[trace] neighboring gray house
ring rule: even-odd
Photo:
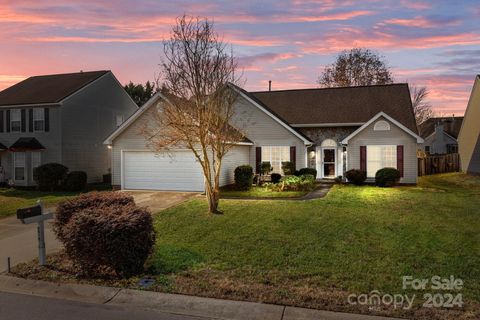
[[[458,153],[458,143],[457,139],[463,122],[463,117],[439,117],[431,118],[422,123],[419,127],[420,134],[425,141],[423,145],[423,149],[426,153],[433,154],[443,154]]]
[[[79,170],[86,171],[89,182],[101,182],[104,175],[110,172],[110,150],[102,143],[106,136],[119,126],[138,108],[115,77],[110,71],[94,71],[65,74],[38,76],[31,77],[0,92],[0,173],[0,179],[17,186],[30,186],[36,184],[33,180],[33,169],[42,164],[54,162],[64,164],[70,171]]]
[[[233,183],[233,171],[236,166],[249,164],[258,170],[261,161],[270,161],[275,172],[282,173],[281,162],[286,161],[294,162],[296,168],[311,167],[317,169],[317,178],[329,179],[344,175],[345,171],[351,169],[361,169],[366,171],[369,178],[373,178],[377,170],[384,167],[396,167],[402,174],[401,183],[417,183],[417,147],[424,141],[418,134],[407,84],[393,84],[372,86],[256,92],[248,92],[232,85],[232,89],[239,93],[235,107],[235,115],[231,125],[244,131],[248,142],[238,142],[222,163],[221,185]],[[203,177],[199,165],[190,151],[181,148],[166,155],[158,154],[148,149],[144,137],[139,134],[139,127],[150,118],[149,113],[156,109],[161,111],[162,104],[170,102],[162,93],[158,93],[103,142],[112,147],[112,177],[114,186],[124,189],[145,189],[199,191],[204,189]]]

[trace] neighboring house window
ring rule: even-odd
[[[124,120],[123,115],[117,115],[116,118],[116,126],[118,127],[122,125],[123,121]]]
[[[380,169],[387,167],[397,168],[397,149],[396,145],[367,145],[367,177],[375,177],[376,172]]]
[[[32,180],[33,178],[33,174],[35,169],[41,165],[41,152],[31,152],[31,158],[32,176]]]
[[[33,109],[33,121],[34,131],[37,132],[43,132],[45,129],[45,118],[44,109],[42,108],[37,108]]]
[[[10,126],[11,132],[20,132],[21,130],[21,110],[19,109],[12,109],[10,112]]]
[[[426,153],[430,153],[430,146],[425,146],[425,151]]]
[[[379,121],[377,121],[374,126],[374,131],[389,131],[390,129],[390,125],[387,121],[381,120]]]
[[[447,149],[447,153],[458,153],[458,145],[456,144],[448,144],[446,145]]]
[[[266,146],[262,148],[262,154],[261,156],[262,162],[270,162],[273,168],[273,173],[277,173],[282,174],[281,162],[290,161],[290,146]]]
[[[18,181],[22,181],[25,180],[25,153],[23,152],[15,152],[14,155],[14,180]]]

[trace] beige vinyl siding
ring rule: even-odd
[[[155,106],[152,106],[150,110],[148,110],[137,119],[117,137],[114,139],[112,147],[112,185],[121,185],[121,150],[149,150],[144,138],[140,132],[141,127],[150,119]],[[233,174],[234,170],[238,165],[247,164],[249,163],[249,154],[250,146],[235,146],[227,154],[223,160],[222,165],[222,171],[220,179],[220,184],[223,185],[234,183],[234,178]]]
[[[235,146],[230,150],[224,158],[222,162],[221,172],[220,179],[220,185],[222,186],[232,184],[234,183],[234,171],[237,166],[249,164],[250,154],[250,146]]]
[[[474,174],[480,174],[480,126],[479,122],[480,116],[480,77],[477,75],[467,107],[459,136],[458,138],[459,150],[462,171]]]
[[[381,117],[349,140],[347,150],[347,169],[360,169],[360,146],[377,145],[404,145],[404,176],[400,182],[403,183],[416,183],[418,171],[417,148],[418,146],[415,138],[385,118]],[[381,120],[384,120],[390,123],[390,131],[374,131],[373,129],[376,122]]]
[[[6,147],[10,147],[14,142],[23,137],[34,137],[47,149],[42,151],[41,152],[41,163],[43,164],[51,162],[62,163],[62,154],[61,150],[62,138],[62,130],[61,119],[62,107],[58,106],[43,106],[40,108],[49,108],[49,132],[29,132],[29,118],[28,116],[29,110],[34,108],[33,106],[28,108],[18,108],[26,110],[26,132],[6,132],[4,127],[4,132],[0,134],[0,143],[4,144]],[[5,152],[1,152],[0,157],[1,165],[4,169],[5,173],[5,180],[13,179],[13,156],[12,152],[9,151]],[[26,166],[25,175],[26,179],[22,185],[26,186],[30,186],[34,185],[31,167],[31,159],[30,152],[27,151],[25,156]],[[7,109],[14,109],[12,108],[2,108],[5,113]]]
[[[255,147],[260,146],[296,146],[296,168],[298,169],[306,167],[306,148],[303,141],[267,114],[240,96],[235,104],[235,113],[233,123],[236,127],[241,129],[249,139],[256,144],[250,148],[250,165],[255,168]]]
[[[64,101],[62,108],[63,134],[62,153],[63,163],[71,170],[81,170],[87,172],[89,182],[100,182],[103,175],[108,173],[111,166],[111,156],[110,151],[102,142],[117,128],[116,119],[120,114],[125,120],[138,109],[136,105],[118,83],[112,73],[108,73],[88,85]]]

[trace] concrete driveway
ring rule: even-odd
[[[197,192],[187,192],[165,191],[136,190],[124,190],[124,192],[131,194],[134,198],[136,204],[140,206],[147,207],[154,213],[171,207],[193,198],[197,197],[201,194]]]
[[[37,224],[24,225],[14,216],[0,219],[0,273],[7,270],[7,258],[10,257],[12,266],[23,262],[27,262],[38,257]],[[123,191],[133,195],[137,205],[147,207],[154,213],[176,205],[190,199],[198,196],[199,192],[170,192],[148,191],[138,191]],[[46,222],[45,238],[47,254],[59,251],[62,247],[60,242],[56,239],[51,226],[51,222]]]

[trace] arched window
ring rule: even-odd
[[[325,140],[321,143],[322,148],[323,147],[336,147],[337,145],[336,141],[335,141],[332,139],[327,139]]]
[[[381,120],[379,121],[377,121],[374,126],[374,131],[389,131],[390,129],[390,125],[387,121]]]

